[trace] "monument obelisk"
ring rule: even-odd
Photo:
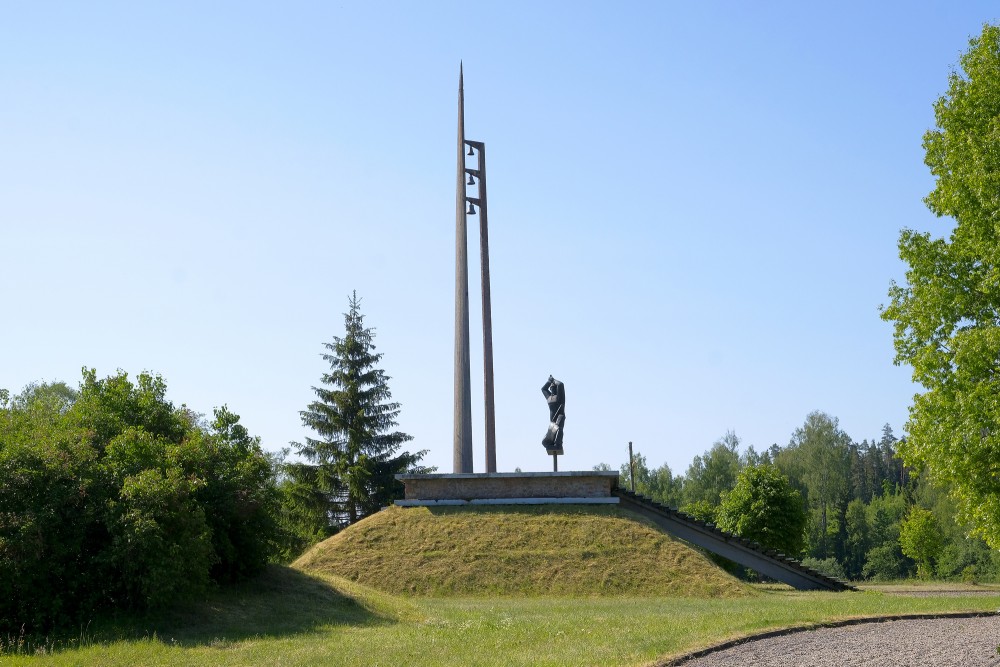
[[[463,69],[460,63],[458,100],[456,222],[455,352],[454,357],[454,418],[453,461],[454,473],[473,473],[473,464],[471,405],[471,376],[469,326],[469,303],[466,204]]]

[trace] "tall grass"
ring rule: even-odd
[[[90,646],[94,643],[93,637],[89,630],[89,624],[80,627],[77,636],[70,636],[66,633],[54,635],[36,636],[27,634],[24,626],[15,634],[0,635],[0,656],[7,655],[45,655],[57,652],[82,648]]]

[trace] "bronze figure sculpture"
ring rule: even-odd
[[[542,388],[542,392],[547,401],[550,414],[550,424],[542,443],[549,455],[563,455],[563,437],[565,417],[565,391],[563,383],[555,379],[550,375]]]

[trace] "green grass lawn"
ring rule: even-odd
[[[414,508],[390,507],[367,518],[308,550],[292,566],[307,572],[339,575],[395,595],[440,597],[514,597],[643,594],[650,597],[745,597],[754,594],[748,587],[715,565],[703,553],[668,535],[646,519],[613,505],[545,505],[537,506],[493,506]]]
[[[46,654],[0,656],[3,665],[347,665],[645,665],[667,656],[760,630],[871,615],[957,611],[992,611],[1000,607],[1000,591],[950,591],[948,596],[912,597],[885,590],[854,593],[808,593],[762,587],[752,596],[733,599],[606,597],[444,598],[399,598],[334,577],[306,574],[290,568],[273,567],[259,582],[218,592],[195,606],[154,616],[102,622],[87,629],[81,638],[50,641]]]

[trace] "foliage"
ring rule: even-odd
[[[702,495],[706,469],[725,469],[735,460],[740,471],[773,462],[788,478],[789,485],[807,499],[808,525],[805,556],[824,563],[834,558],[848,579],[895,579],[914,575],[918,564],[903,552],[900,542],[900,527],[915,506],[932,512],[941,532],[941,549],[933,564],[934,576],[958,580],[992,581],[1000,579],[1000,552],[993,550],[978,537],[969,535],[970,527],[959,515],[959,503],[926,471],[913,471],[897,455],[897,447],[906,444],[895,436],[887,423],[878,437],[858,443],[841,430],[837,419],[819,411],[808,415],[802,427],[796,429],[786,447],[773,445],[759,453],[751,446],[739,454],[739,439],[731,432],[693,462],[689,470],[696,481],[670,474],[667,464],[653,470],[642,453],[636,456],[636,482],[639,492],[670,505],[679,496],[681,510],[707,522],[732,527],[720,517],[723,500],[715,502],[705,499],[689,502],[684,498]],[[737,483],[738,475],[729,487],[718,483],[720,499],[732,493]],[[630,478],[627,464],[621,467],[620,483],[627,489]],[[724,567],[737,569],[732,563],[719,561]],[[920,574],[928,575],[926,564]]]
[[[686,504],[704,501],[717,506],[723,493],[734,487],[740,468],[740,459],[738,450],[740,441],[734,432],[728,431],[721,439],[715,442],[711,448],[701,456],[696,456],[684,476],[683,498]]]
[[[829,577],[844,580],[848,579],[844,568],[838,560],[832,557],[822,560],[810,557],[802,559],[802,564],[807,567],[811,568]]]
[[[861,498],[854,498],[849,503],[845,512],[845,526],[846,532],[845,555],[843,566],[846,578],[856,580],[861,578],[867,554],[871,547],[872,542],[871,527],[867,514],[867,506]]]
[[[374,330],[364,326],[359,300],[355,292],[349,301],[349,310],[344,316],[346,333],[324,345],[329,352],[321,356],[330,364],[330,371],[322,375],[322,387],[312,387],[317,398],[301,414],[303,424],[316,433],[317,438],[306,438],[304,444],[294,443],[297,453],[309,462],[287,465],[286,472],[292,486],[286,490],[285,499],[301,501],[293,511],[306,519],[303,535],[322,525],[328,534],[339,526],[353,523],[383,508],[402,495],[402,485],[394,478],[395,474],[417,470],[416,465],[426,452],[409,453],[398,449],[413,437],[393,429],[401,406],[390,400],[389,376],[377,366],[383,355],[375,352]]]
[[[951,218],[955,223],[947,240],[909,229],[900,232],[899,255],[907,265],[905,283],[890,286],[890,304],[882,309],[882,317],[894,325],[895,363],[912,366],[913,380],[925,388],[911,407],[907,439],[899,451],[910,467],[925,467],[958,498],[961,514],[992,547],[1000,547],[1000,476],[993,473],[1000,458],[1000,372],[1000,229],[995,222],[1000,214],[1000,61],[1000,27],[986,24],[960,60],[961,69],[950,74],[948,92],[934,104],[936,127],[924,135],[925,161],[935,179],[935,186],[924,202],[936,215]]]
[[[211,571],[212,580],[223,582],[242,580],[255,573],[274,557],[279,542],[285,538],[277,523],[278,496],[274,484],[274,467],[270,459],[263,453],[259,437],[251,435],[239,421],[240,417],[224,406],[213,411],[213,420],[207,430],[197,429],[184,443],[189,475],[197,474],[212,482],[199,487],[194,498],[203,507],[212,509],[206,516],[212,537],[212,546],[217,559]]]
[[[916,561],[918,565],[918,575],[924,578],[930,578],[934,572],[934,565],[938,559],[944,544],[944,540],[933,513],[920,507],[914,507],[900,527],[900,535],[899,539],[902,553]]]
[[[800,493],[792,487],[787,477],[774,466],[765,464],[745,467],[740,473],[736,485],[731,492],[725,493],[717,514],[717,523],[720,528],[757,542],[764,546],[792,555],[798,554],[804,546],[804,534],[807,518]]]
[[[717,519],[718,506],[711,503],[705,500],[701,500],[682,505],[679,509],[683,512],[692,516],[696,519],[708,523],[715,523]]]
[[[809,541],[810,552],[819,559],[842,555],[842,545],[847,533],[842,534],[844,513],[848,502],[850,461],[848,446],[850,439],[839,427],[838,419],[817,411],[807,415],[805,423],[794,432],[788,447],[780,451],[775,462],[781,470],[804,487],[811,515]]]
[[[989,548],[983,540],[973,538],[957,542],[946,542],[940,552],[936,564],[935,573],[939,578],[980,582],[984,581],[993,582],[1000,580],[1000,553]]]
[[[852,578],[873,578],[881,580],[899,579],[909,574],[912,563],[901,551],[899,543],[900,526],[910,510],[911,506],[905,494],[899,492],[875,497],[867,504],[853,502],[848,506],[847,519],[847,542],[850,547],[850,558],[846,560],[845,572]]]
[[[284,540],[281,545],[280,562],[291,562],[310,546],[326,538],[331,532],[327,495],[320,491],[316,481],[317,467],[297,462],[288,461],[289,448],[285,448],[273,459],[273,465],[279,472],[277,488],[280,499],[280,509],[278,520]]]
[[[256,439],[249,436],[236,415],[220,407],[211,426],[200,425],[193,413],[166,400],[166,384],[160,377],[141,373],[134,384],[124,372],[99,380],[95,371],[85,369],[79,392],[61,383],[29,386],[24,392],[0,405],[0,632],[23,627],[36,631],[79,623],[97,609],[112,607],[140,608],[162,606],[205,590],[210,582],[242,579],[261,569],[272,555],[277,537],[276,502],[270,465]]]
[[[891,543],[887,542],[871,549],[866,555],[866,560],[862,573],[865,578],[881,581],[888,581],[905,578],[909,572],[909,563],[902,553],[898,543]]]
[[[666,463],[655,469],[650,469],[644,456],[637,451],[633,457],[633,463],[635,470],[635,492],[672,507],[676,507],[681,504],[684,478],[680,476],[675,477],[670,468]],[[632,489],[632,472],[629,464],[625,463],[621,465],[619,483],[622,488]]]

